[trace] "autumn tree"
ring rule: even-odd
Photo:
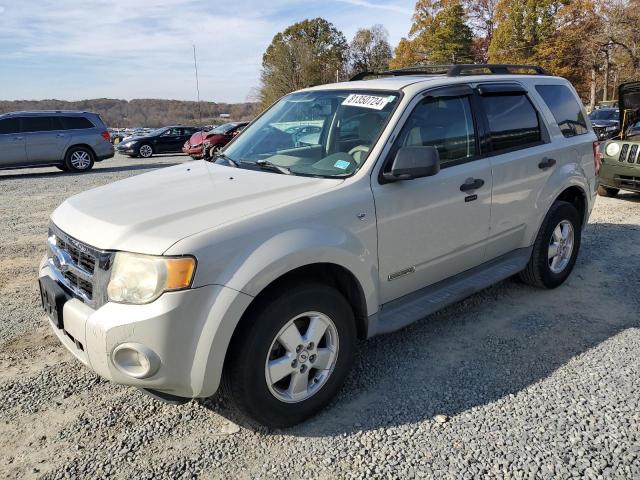
[[[418,0],[416,4],[411,27],[408,38],[403,38],[395,51],[395,57],[390,63],[394,69],[419,63],[431,64],[470,63],[473,59],[472,49],[473,37],[471,29],[466,22],[466,13],[460,0]]]
[[[467,14],[468,22],[474,34],[473,43],[473,52],[474,60],[478,63],[488,63],[488,49],[493,37],[495,10],[499,0],[465,0],[464,4]]]
[[[493,63],[531,63],[535,60],[536,50],[538,46],[553,34],[556,28],[555,17],[562,4],[560,0],[499,0],[495,8],[495,14],[494,18],[495,28],[488,51],[489,60]]]
[[[275,35],[271,43],[263,55],[261,78],[262,86],[260,93],[260,100],[263,107],[268,106],[284,95],[301,88],[335,81],[336,77],[343,74],[347,60],[348,46],[344,35],[325,19],[316,18],[296,23]]]
[[[388,40],[388,31],[381,25],[376,25],[367,29],[359,29],[355,35],[349,46],[349,58],[351,73],[353,74],[365,71],[380,71],[388,69],[390,60],[392,57],[392,50]]]

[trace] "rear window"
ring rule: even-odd
[[[78,116],[63,116],[59,117],[64,129],[84,129],[95,128],[91,121],[84,117]]]
[[[8,118],[6,119],[0,120],[0,134],[12,134],[19,133],[19,122],[17,118]]]
[[[493,152],[518,149],[536,144],[541,141],[541,131],[537,112],[525,94],[510,94],[508,95],[489,95],[480,97],[489,125],[491,147]]]
[[[562,133],[566,137],[571,137],[588,133],[586,122],[582,109],[572,92],[566,85],[537,85],[536,89],[552,113]]]

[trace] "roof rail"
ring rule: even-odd
[[[535,65],[501,64],[455,64],[453,65],[420,65],[379,72],[364,71],[353,76],[350,81],[361,80],[370,76],[399,76],[420,74],[431,75],[445,75],[451,77],[479,74],[479,75],[488,74],[496,75],[515,74],[528,74],[522,70],[531,71],[533,75],[550,75],[543,67]]]

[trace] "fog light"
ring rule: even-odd
[[[112,353],[112,360],[116,367],[123,373],[131,377],[140,379],[148,377],[156,373],[160,365],[160,360],[155,352],[142,344],[134,343],[125,343],[117,346]]]

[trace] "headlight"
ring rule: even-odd
[[[608,156],[613,157],[617,155],[620,151],[620,145],[617,143],[612,143],[614,142],[610,143],[606,146],[605,152]]]
[[[134,143],[134,142],[128,141],[121,145],[126,148],[130,148]]]
[[[200,143],[198,144],[192,144],[191,147],[199,147],[203,144]]]
[[[607,128],[606,126],[606,131],[613,131],[617,129],[619,127],[615,126],[608,126]]]
[[[184,289],[190,287],[196,265],[195,259],[191,257],[168,257],[144,255],[122,252],[117,252],[112,268],[110,280],[107,289],[108,299],[113,302],[132,304],[143,304],[151,302],[158,298],[164,292]]]

